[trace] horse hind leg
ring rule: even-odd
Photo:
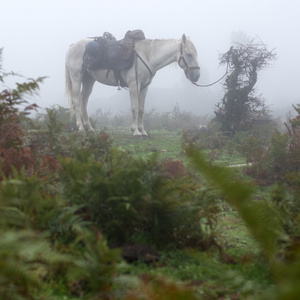
[[[88,116],[87,109],[88,100],[93,88],[95,81],[90,75],[86,73],[84,76],[82,83],[81,99],[82,103],[81,107],[82,115],[82,119],[84,127],[89,131],[95,132],[93,131],[95,131],[91,125],[90,121]]]
[[[139,100],[138,112],[138,116],[137,121],[138,129],[142,136],[148,136],[144,128],[143,121],[144,113],[145,99],[147,94],[148,88],[149,87],[147,87],[142,90],[141,89]]]
[[[69,105],[71,116],[75,113],[76,120],[76,124],[78,128],[80,131],[84,131],[84,128],[81,119],[81,111],[80,98],[81,96],[80,93],[82,76],[81,78],[81,72],[76,71],[69,67],[68,63],[66,63],[65,68],[65,91],[69,101]]]
[[[129,86],[129,88],[131,103],[132,119],[131,130],[133,134],[133,137],[137,137],[142,136],[142,135],[138,129],[138,119],[139,103],[139,99],[138,90],[136,86],[136,84],[133,84]]]
[[[81,95],[80,91],[81,87],[81,80],[78,79],[74,80],[73,78],[72,82],[72,86],[71,101],[72,109],[75,111],[76,123],[77,126],[79,131],[84,131],[84,127],[82,122],[82,118],[81,99]]]

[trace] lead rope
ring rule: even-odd
[[[185,73],[188,78],[187,71],[190,69],[200,69],[200,67],[198,66],[193,67],[189,67],[185,59],[183,52],[183,43],[181,40],[180,49],[180,56],[178,60],[178,64],[180,65],[181,60],[182,60],[186,68]],[[219,79],[216,81],[210,84],[202,85],[200,85],[195,82],[190,82],[198,87],[208,87],[213,85],[217,83],[223,79],[228,73],[229,64],[229,60],[227,58],[227,65],[225,74]]]
[[[197,84],[196,82],[191,82],[198,87],[208,87],[213,85],[217,83],[223,79],[228,73],[229,66],[229,62],[228,61],[225,74],[219,79],[216,81],[210,84],[202,85]]]
[[[139,99],[138,82],[138,59],[140,59],[149,72],[151,76],[149,81],[147,85],[144,87],[147,87],[151,82],[154,75],[153,73],[147,64],[139,54],[134,49],[135,59],[135,72],[137,88],[138,96]],[[191,83],[195,85],[198,87],[208,87],[213,85],[219,82],[228,74],[229,64],[230,64],[228,60],[225,73],[221,78],[212,83],[203,85],[200,85],[195,82],[193,82]],[[182,54],[179,60],[183,58],[184,59],[183,55]],[[185,59],[184,62],[186,65]]]

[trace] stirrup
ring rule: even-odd
[[[120,81],[119,79],[118,81],[117,84],[118,82],[118,86],[117,90],[121,90]]]

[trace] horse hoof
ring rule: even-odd
[[[86,131],[90,133],[94,133],[95,132],[94,128],[90,125],[85,125]]]
[[[141,135],[133,135],[133,139],[139,140],[143,138],[143,136]]]
[[[146,131],[140,131],[141,135],[144,137],[148,137],[148,133],[147,135]]]

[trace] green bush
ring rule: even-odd
[[[188,129],[196,127],[202,124],[207,124],[207,116],[198,116],[192,113],[181,110],[177,104],[172,111],[164,112],[161,113],[156,111],[153,109],[144,113],[144,125],[146,130],[149,131],[160,130],[175,131],[179,129]],[[131,120],[131,112],[129,111],[125,113],[119,114],[112,116],[109,110],[106,112],[100,109],[92,115],[92,119],[98,129],[102,129],[108,127],[129,127]]]
[[[13,90],[5,89],[0,94],[0,233],[0,298],[12,300],[50,298],[46,290],[51,286],[56,288],[61,284],[65,286],[72,285],[75,279],[84,282],[88,282],[88,290],[83,293],[90,298],[97,294],[104,294],[108,292],[107,288],[112,284],[112,279],[115,275],[115,265],[119,260],[119,252],[109,250],[104,240],[100,238],[88,228],[87,224],[76,215],[77,207],[65,207],[64,201],[56,196],[58,187],[56,173],[58,166],[58,162],[55,156],[60,152],[65,151],[75,155],[75,151],[62,147],[63,143],[61,128],[62,123],[57,119],[59,111],[52,109],[48,110],[48,122],[43,124],[46,131],[37,136],[26,136],[26,128],[30,123],[27,118],[29,112],[38,106],[27,104],[23,97],[36,94],[43,77],[20,84],[19,82]],[[109,146],[109,138],[105,133],[86,138],[84,146],[91,147],[90,152],[97,158],[102,155],[102,151]],[[65,245],[58,239],[72,234],[73,238],[71,245]],[[3,73],[0,65],[0,81],[4,82],[5,77],[14,73]],[[23,104],[27,105],[23,111],[21,109]],[[0,62],[2,50],[0,48]]]
[[[277,197],[277,205],[269,201],[255,201],[253,198],[253,189],[238,180],[232,180],[232,171],[224,168],[209,166],[201,154],[192,146],[187,146],[187,153],[194,165],[209,181],[213,181],[219,187],[228,203],[235,208],[246,223],[250,232],[259,243],[264,254],[268,261],[270,270],[276,282],[277,286],[273,293],[273,298],[285,300],[288,299],[298,299],[300,296],[299,279],[300,273],[300,253],[299,238],[300,234],[299,217],[299,213],[295,213],[296,218],[294,219],[296,227],[294,233],[294,238],[284,250],[283,260],[281,255],[282,247],[281,243],[286,241],[285,232],[288,219],[283,215],[286,213],[291,214],[285,206],[288,206],[288,198],[284,197],[282,193]],[[297,207],[299,211],[299,205]]]
[[[160,161],[158,152],[144,159],[134,156],[128,152],[111,148],[112,140],[106,131],[93,134],[69,132],[69,114],[61,107],[49,109],[43,120],[36,120],[30,135],[26,135],[27,111],[35,107],[29,105],[23,113],[19,113],[18,105],[23,104],[23,96],[34,93],[42,79],[17,85],[17,90],[1,91],[0,142],[1,177],[0,183],[0,299],[56,299],[74,297],[84,299],[195,299],[194,290],[198,291],[198,298],[250,297],[256,288],[255,294],[270,299],[298,299],[300,294],[299,288],[300,252],[299,198],[300,194],[299,169],[299,116],[288,121],[286,133],[275,133],[267,150],[265,140],[266,132],[261,135],[255,132],[237,135],[231,139],[219,134],[216,123],[204,130],[188,130],[184,151],[200,175],[186,168],[183,161],[166,159]],[[221,229],[216,229],[218,217],[225,217],[217,213],[225,206],[220,200],[223,196],[236,216],[236,210],[260,246],[264,257],[258,259],[251,250],[242,257],[229,257],[216,241],[225,237],[216,236]],[[250,187],[239,180],[235,180],[234,170],[213,166],[205,161],[197,149],[202,147],[206,149],[232,152],[238,148],[250,160],[255,160],[259,179],[269,178],[271,183],[281,181],[272,190],[271,196],[266,192],[256,200],[256,186]],[[134,277],[127,273],[123,277],[119,250],[110,248],[126,245],[131,242],[155,247],[164,252],[165,259],[154,263],[152,267],[140,264],[140,277]],[[176,107],[173,112],[165,115],[160,120],[171,128],[180,127],[192,119]],[[164,274],[185,282],[178,285],[151,274]],[[213,246],[220,251],[220,257],[213,251],[207,251]],[[261,160],[257,159],[258,149],[264,151]],[[144,151],[140,145],[130,152]],[[262,286],[258,282],[268,276],[268,280]],[[148,119],[156,120],[162,117],[153,115]],[[4,80],[5,74],[0,71],[0,81]],[[262,292],[264,285],[268,284],[266,293]],[[152,147],[150,138],[146,148]],[[127,270],[137,267],[125,265]],[[182,255],[183,249],[190,255]],[[222,230],[231,230],[227,225]],[[258,269],[265,269],[257,275]],[[131,280],[131,285],[124,287]],[[169,264],[165,270],[164,264]]]
[[[298,114],[295,118],[291,119],[285,124],[288,131],[283,133],[275,130],[268,146],[260,151],[255,151],[260,153],[260,159],[256,159],[252,167],[247,172],[247,174],[257,179],[262,184],[269,184],[288,181],[286,177],[289,173],[298,172],[300,171],[300,126],[299,121],[300,109],[296,107],[294,108]]]
[[[82,213],[84,218],[95,224],[106,237],[110,243],[119,245],[126,242],[135,241],[152,244],[160,248],[172,245],[179,247],[205,239],[205,234],[202,228],[201,212],[212,208],[215,204],[213,200],[191,182],[191,178],[170,178],[154,157],[147,159],[134,158],[125,152],[112,150],[105,162],[96,162],[90,157],[82,157],[75,159],[66,159],[61,161],[62,169],[60,176],[63,187],[63,196],[70,205],[83,205]],[[212,214],[205,216],[205,220],[213,218]]]
[[[46,109],[47,113],[37,115],[34,121],[34,126],[35,130],[31,130],[30,135],[30,146],[36,156],[44,155],[53,158],[55,161],[58,156],[64,156],[73,157],[83,150],[88,154],[86,155],[93,154],[95,159],[100,159],[102,155],[107,152],[111,145],[112,141],[109,135],[104,131],[89,134],[78,132],[73,132],[72,126],[75,125],[74,120],[70,116],[68,110],[59,106]]]
[[[55,129],[57,133],[64,131],[65,132],[72,132],[76,130],[76,125],[75,116],[71,116],[69,109],[63,107],[59,105],[54,105],[46,109],[45,113],[37,112],[34,117],[31,118],[30,122],[25,123],[27,129],[36,130],[44,130],[55,131]]]

